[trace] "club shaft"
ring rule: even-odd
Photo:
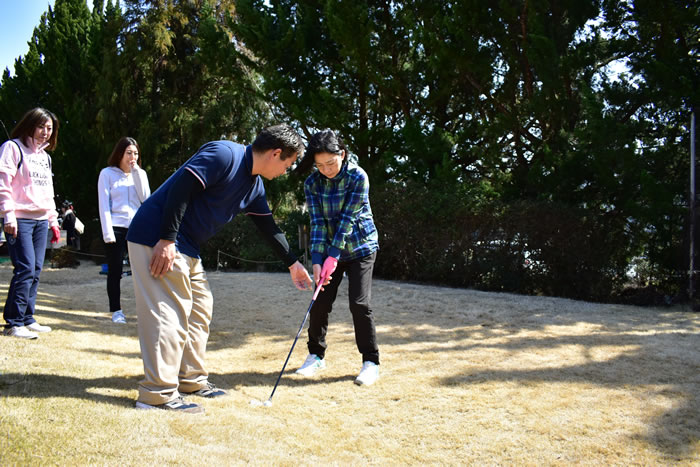
[[[315,301],[323,281],[320,281],[307,310],[292,345],[287,357],[281,370],[268,400],[271,401],[277,388],[287,364],[292,354],[293,350],[302,331],[310,313],[312,307]]]

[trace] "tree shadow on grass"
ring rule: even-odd
[[[661,386],[675,405],[651,421],[649,433],[642,439],[671,458],[686,458],[693,453],[700,438],[700,406],[697,395],[700,391],[700,357],[692,350],[700,348],[700,321],[695,314],[665,310],[579,302],[548,297],[527,297],[381,281],[376,281],[373,296],[380,352],[406,347],[417,349],[400,351],[428,353],[455,361],[455,374],[446,376],[439,381],[442,386],[468,385],[486,381],[516,382],[525,386],[540,382],[571,382],[623,390],[628,387]],[[251,312],[258,322],[247,322],[248,329],[273,339],[291,339],[298,328],[308,303],[304,298],[290,293],[283,301],[267,299],[265,289],[245,299],[266,304],[257,308],[242,306],[242,313],[233,312],[219,322],[219,326],[230,326]],[[478,356],[492,351],[502,352],[504,361],[509,355],[532,354],[534,369],[501,370],[493,365],[479,365]],[[348,326],[350,315],[342,288],[331,318],[329,337],[336,332],[338,323]],[[576,361],[549,362],[551,369],[537,359],[563,347],[573,348]],[[277,374],[232,373],[238,384],[274,382]],[[600,351],[609,347],[622,349],[603,361],[597,357]],[[298,385],[319,383],[291,379],[285,373],[280,384]],[[223,348],[230,339],[214,339],[212,348]],[[474,364],[463,364],[462,357],[473,354]],[[566,333],[569,328],[576,328],[578,333]],[[238,339],[235,330],[229,338]]]
[[[280,372],[227,372],[225,373],[211,373],[209,376],[212,381],[216,381],[217,386],[221,386],[223,389],[230,388],[238,390],[250,387],[268,387],[271,393]],[[277,390],[284,387],[296,387],[317,386],[323,384],[329,384],[343,382],[354,381],[356,375],[349,374],[342,376],[325,376],[321,375],[313,378],[305,378],[294,375],[294,371],[287,368],[280,381]]]
[[[511,355],[526,353],[535,357],[565,346],[578,349],[579,362],[561,361],[553,368],[531,368],[499,370],[475,362],[467,365],[467,371],[440,379],[439,384],[446,386],[474,385],[486,381],[514,382],[525,386],[534,383],[579,383],[601,387],[622,389],[626,387],[654,387],[650,391],[661,392],[678,404],[651,421],[649,433],[638,437],[671,458],[686,459],[690,456],[697,456],[697,446],[700,439],[700,367],[695,356],[689,357],[683,350],[697,348],[700,341],[697,335],[684,332],[649,333],[640,331],[636,324],[645,324],[639,317],[632,317],[633,326],[624,322],[626,317],[620,317],[620,322],[607,329],[584,335],[561,335],[539,338],[528,336],[510,338],[502,343],[504,334],[497,332],[491,335],[494,339],[475,339],[469,344],[435,347],[427,352],[502,352],[504,362]],[[630,348],[612,358],[602,360],[595,357],[595,348]],[[670,326],[659,324],[659,330]],[[509,328],[513,325],[503,323],[503,327]],[[492,332],[501,326],[494,325]],[[498,344],[494,338],[501,338]]]
[[[549,383],[582,383],[611,388],[622,388],[628,385],[637,386],[655,386],[664,385],[669,387],[661,390],[681,404],[655,418],[651,424],[649,434],[639,437],[669,456],[681,459],[693,455],[697,456],[696,447],[700,437],[700,402],[697,396],[700,390],[700,375],[696,366],[688,367],[686,377],[670,372],[648,372],[640,361],[647,358],[639,355],[629,355],[602,362],[590,362],[585,364],[571,365],[563,364],[560,368],[541,369],[506,370],[502,371],[492,369],[478,370],[441,379],[440,384],[447,386],[477,384],[487,381],[515,382],[524,385],[543,382]]]
[[[455,361],[454,374],[447,374],[437,383],[443,386],[470,385],[485,381],[515,382],[524,386],[534,382],[578,382],[596,386],[622,389],[647,385],[663,386],[676,404],[651,422],[649,433],[641,438],[670,457],[691,456],[700,438],[700,380],[700,359],[696,353],[686,359],[691,350],[700,348],[699,321],[694,314],[597,304],[588,304],[546,297],[525,297],[375,280],[373,300],[377,323],[380,351],[418,352],[432,353]],[[288,275],[235,276],[213,273],[209,279],[216,300],[209,351],[237,348],[260,336],[271,342],[283,342],[285,354],[309,304],[310,296],[290,289]],[[135,320],[125,327],[116,327],[99,313],[81,313],[100,308],[81,297],[84,288],[66,289],[66,294],[44,295],[40,284],[39,314],[61,321],[60,329],[79,333],[86,330],[107,334],[118,334],[136,338]],[[26,393],[6,386],[7,379],[33,378],[52,390],[72,385],[78,389],[66,391],[66,396],[99,400],[131,407],[133,400],[91,393],[93,387],[134,389],[139,377],[116,377],[87,380],[62,376],[8,374],[0,376],[0,394],[18,397],[54,397],[32,383]],[[533,359],[563,346],[579,348],[575,363],[560,362],[553,368],[535,364],[534,368],[504,369],[479,363],[478,355],[496,350],[507,356],[533,353]],[[279,372],[274,370],[267,372],[225,372],[213,377],[222,379],[222,387],[237,388],[267,385],[271,391]],[[331,378],[322,376],[313,380],[293,378],[288,368],[280,381],[280,387],[313,385],[351,380],[354,375]],[[348,328],[349,318],[344,284],[341,289],[331,321],[330,335],[335,334],[339,322]],[[628,347],[624,352],[604,361],[596,359],[596,348],[607,346]],[[582,324],[589,330],[581,334],[561,332],[564,327]],[[238,281],[256,282],[256,289],[237,288]],[[104,281],[91,280],[80,287],[104,287]],[[464,362],[464,355],[475,356],[473,362]],[[285,293],[272,294],[272,287]],[[80,307],[80,314],[70,311]]]
[[[94,392],[93,389],[126,390],[133,390],[137,385],[140,378],[135,376],[115,376],[89,379],[58,375],[35,373],[1,373],[0,378],[0,396],[8,398],[27,398],[31,399],[60,397],[84,399],[113,405],[132,408],[135,400],[127,397],[107,395]]]
[[[131,325],[116,325],[111,322],[111,314],[107,312],[99,312],[94,310],[95,306],[88,298],[81,295],[79,291],[75,293],[68,291],[61,296],[41,290],[41,283],[37,297],[35,319],[42,324],[49,317],[54,323],[58,320],[59,324],[50,324],[57,330],[71,331],[78,332],[87,330],[112,335],[131,335],[136,336],[136,318],[134,313],[127,317]],[[2,288],[0,288],[0,296],[2,296]]]

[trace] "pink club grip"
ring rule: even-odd
[[[321,289],[323,282],[321,281],[320,280],[313,295],[312,300],[313,301],[315,301]]]

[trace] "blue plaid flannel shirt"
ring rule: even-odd
[[[365,171],[353,163],[345,163],[339,174],[332,179],[327,178],[317,171],[311,174],[306,180],[304,186],[307,204],[311,219],[311,232],[310,236],[312,264],[322,264],[327,256],[331,256],[342,261],[350,261],[364,257],[379,249],[378,236],[369,201],[369,180]]]

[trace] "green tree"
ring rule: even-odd
[[[95,212],[94,181],[115,141],[126,134],[138,138],[154,188],[208,139],[227,138],[248,143],[261,127],[280,120],[294,123],[307,135],[326,126],[339,131],[371,176],[374,210],[384,238],[377,271],[392,277],[437,281],[493,289],[608,299],[624,287],[628,266],[646,261],[642,282],[676,294],[688,259],[684,249],[687,198],[688,120],[698,101],[700,12],[694,1],[565,0],[545,3],[528,0],[476,1],[298,0],[95,0],[92,14],[82,0],[57,0],[34,31],[27,56],[17,59],[14,76],[4,73],[0,90],[0,114],[9,127],[30,107],[42,105],[56,112],[63,122],[59,148],[54,154],[57,192],[73,198],[80,212]],[[303,197],[299,179],[291,177],[268,183],[271,205],[283,213],[292,213]]]
[[[414,219],[415,228],[436,223],[430,216],[456,216],[465,209],[484,214],[483,223],[445,240],[444,252],[468,237],[481,237],[480,244],[509,245],[504,254],[515,255],[502,269],[529,260],[538,266],[539,290],[555,294],[603,297],[622,287],[629,262],[637,255],[648,255],[658,265],[677,248],[682,229],[679,206],[684,198],[682,124],[672,116],[688,113],[684,100],[697,93],[697,6],[689,2],[668,2],[668,9],[648,2],[567,1],[551,3],[510,0],[495,4],[468,0],[447,2],[413,1],[282,1],[240,0],[235,28],[250,56],[247,63],[264,77],[264,98],[310,131],[325,126],[341,131],[380,191],[386,182],[389,196],[418,196],[414,180],[431,190],[423,198],[438,209],[417,209],[412,200],[376,216],[391,218],[398,211]],[[517,212],[538,214],[557,211],[547,226],[524,221]],[[475,254],[467,248],[455,252],[468,270]],[[610,65],[623,62],[632,67],[630,73],[614,76]],[[682,77],[684,84],[669,92],[672,77]],[[427,231],[419,238],[433,238]],[[519,228],[511,219],[521,219]]]
[[[15,76],[4,75],[0,95],[0,103],[3,115],[11,115],[12,125],[29,109],[36,106],[46,107],[57,115],[61,123],[59,133],[59,145],[52,155],[55,191],[61,199],[69,198],[75,201],[79,211],[83,209],[89,193],[94,196],[94,185],[85,182],[93,177],[94,144],[89,134],[90,123],[95,113],[89,51],[90,37],[94,22],[91,14],[84,0],[56,0],[54,6],[43,15],[40,24],[35,28],[27,57],[16,61]]]
[[[28,108],[41,104],[55,112],[61,121],[59,146],[53,154],[56,192],[63,198],[71,198],[83,219],[97,219],[95,186],[98,172],[105,164],[112,147],[121,136],[134,136],[141,144],[143,161],[154,189],[206,141],[223,137],[248,144],[259,129],[271,122],[268,108],[259,101],[254,90],[256,76],[240,64],[232,44],[234,37],[225,20],[235,10],[233,1],[205,0],[177,1],[95,0],[92,13],[83,0],[56,0],[35,29],[27,56],[18,59],[14,77],[5,72],[0,89],[0,111],[6,124],[10,128]],[[99,239],[99,228],[96,224],[88,230]]]
[[[123,50],[120,55],[121,67],[122,99],[129,101],[128,118],[139,115],[137,129],[134,135],[143,145],[142,150],[157,182],[162,181],[197,150],[200,145],[212,139],[226,138],[245,143],[250,141],[255,132],[271,121],[267,109],[256,100],[253,90],[253,78],[239,63],[231,45],[233,35],[226,25],[226,19],[233,10],[233,2],[208,0],[192,1],[149,1],[125,0],[124,25],[121,39]]]

